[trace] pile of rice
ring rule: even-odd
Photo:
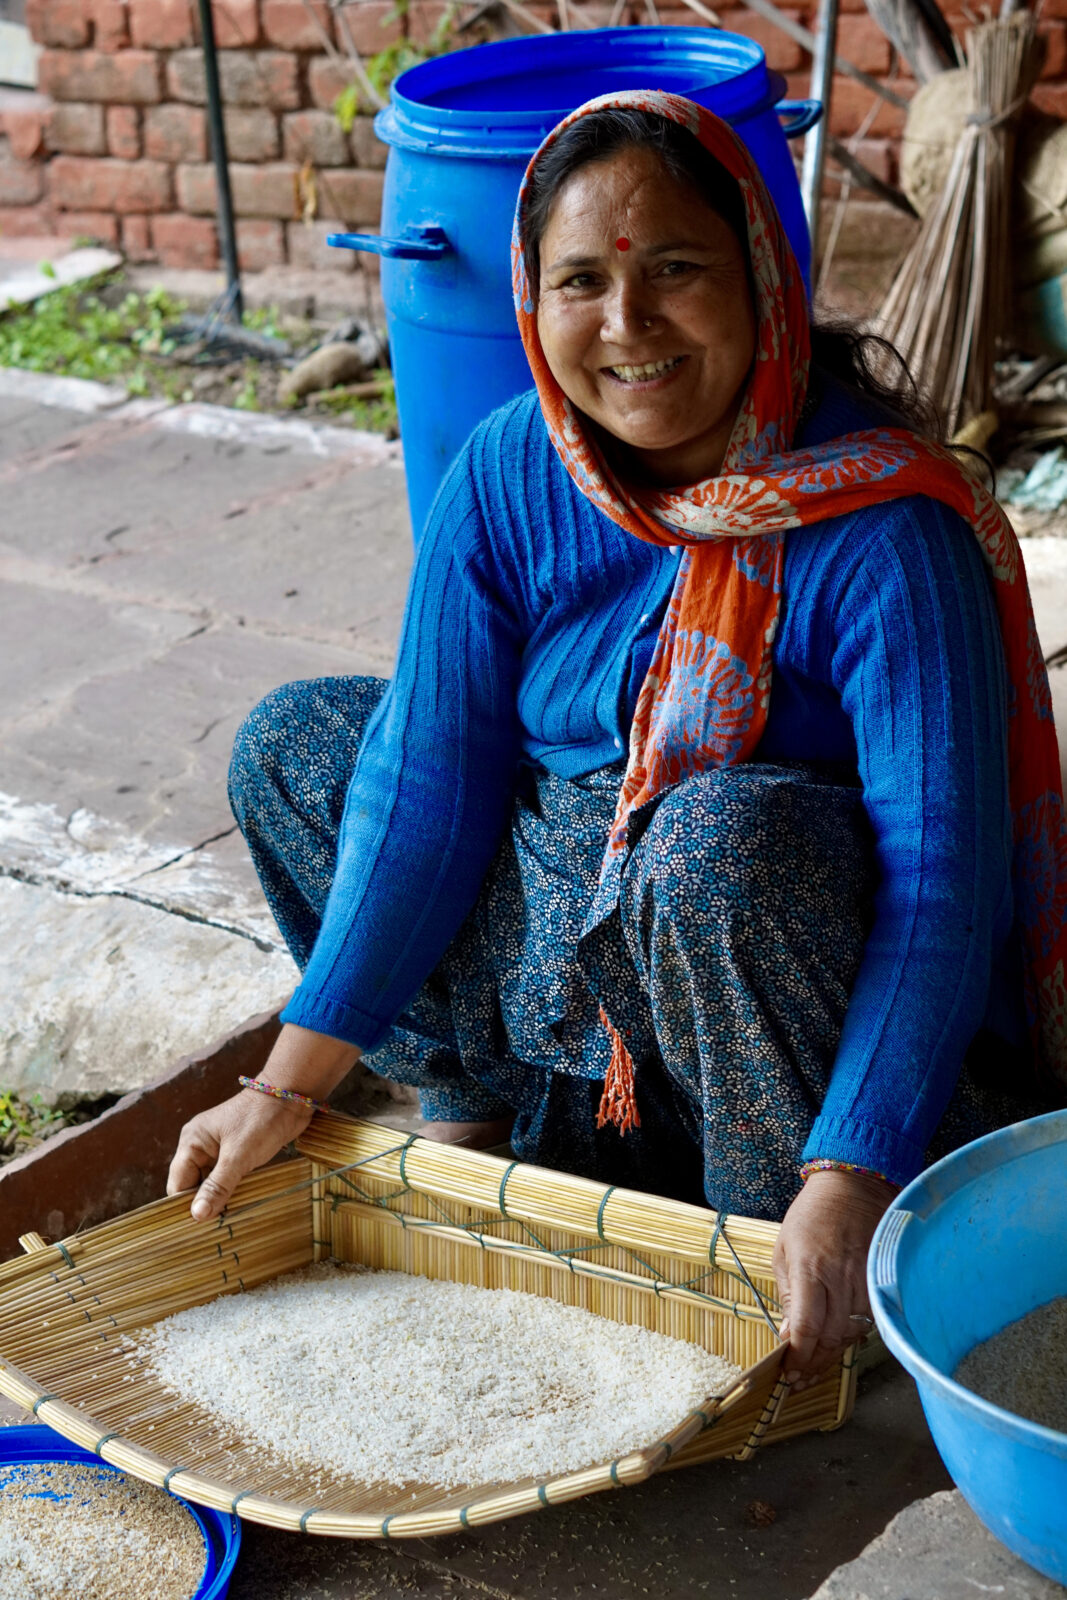
[[[323,1263],[169,1317],[139,1337],[138,1353],[166,1388],[231,1424],[262,1450],[301,1468],[316,1467],[366,1483],[454,1487],[553,1476],[615,1458],[659,1439],[709,1396],[726,1390],[741,1370],[694,1345],[527,1294]]]
[[[1000,1330],[994,1337],[974,1347],[961,1361],[954,1375],[957,1381],[990,1402],[1031,1421],[1067,1434],[1067,1297],[1059,1297]]]
[[[173,1496],[102,1467],[66,1462],[6,1465],[0,1469],[0,1600],[143,1600],[190,1600],[203,1578],[207,1555],[199,1525]]]

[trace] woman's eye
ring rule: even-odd
[[[592,287],[596,281],[595,274],[584,272],[571,275],[560,287],[567,289],[574,289],[583,290]]]
[[[695,270],[695,263],[679,260],[675,260],[664,263],[662,271],[665,275],[672,276],[678,276]]]

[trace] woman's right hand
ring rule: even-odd
[[[190,1210],[195,1220],[208,1220],[220,1213],[239,1183],[249,1172],[265,1164],[305,1130],[313,1114],[310,1109],[293,1102],[276,1099],[254,1091],[244,1090],[192,1118],[183,1128],[167,1179],[168,1196],[194,1188],[198,1189]]]
[[[209,1220],[222,1210],[243,1177],[268,1162],[306,1129],[313,1111],[297,1102],[279,1099],[255,1090],[246,1089],[191,1119],[184,1127],[168,1173],[167,1194],[172,1195],[197,1188],[190,1212],[195,1220]],[[291,1024],[284,1024],[262,1070],[262,1078],[276,1088],[294,1090],[313,1099],[325,1102],[361,1055],[355,1045]]]

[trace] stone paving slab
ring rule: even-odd
[[[1006,1600],[1064,1600],[1067,1588],[1037,1572],[1002,1545],[976,1517],[958,1491],[941,1491],[904,1509],[858,1558],[837,1570],[819,1588],[811,1600],[975,1600],[983,1594],[1001,1596]]]
[[[226,775],[234,734],[246,712],[269,690],[294,678],[390,671],[412,553],[398,448],[370,434],[212,408],[127,400],[121,390],[22,372],[0,373],[0,634],[8,647],[0,660],[0,886],[0,940],[13,951],[0,1038],[0,1081],[28,1089],[50,1083],[55,1094],[130,1088],[153,1077],[168,1061],[286,998],[296,979],[227,806]]]

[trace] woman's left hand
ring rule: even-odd
[[[870,1315],[866,1283],[866,1258],[876,1226],[896,1192],[888,1183],[874,1176],[835,1170],[817,1171],[809,1177],[785,1216],[772,1260],[784,1315],[780,1333],[791,1343],[785,1362],[785,1375],[795,1390],[803,1389],[839,1357],[844,1347],[863,1337],[871,1328]]]

